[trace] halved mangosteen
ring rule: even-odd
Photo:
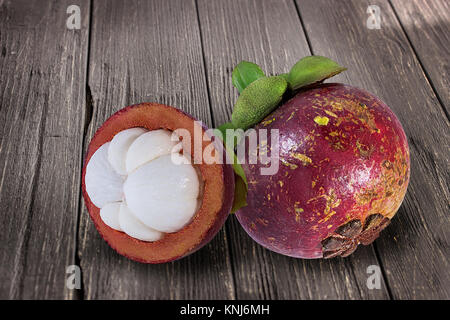
[[[82,176],[82,186],[83,196],[89,213],[98,231],[108,244],[120,254],[137,261],[147,263],[160,263],[172,261],[183,257],[197,250],[210,241],[223,225],[231,209],[234,195],[234,174],[232,166],[226,161],[222,143],[211,137],[204,126],[189,115],[176,108],[154,103],[144,103],[124,108],[113,115],[97,130],[89,145]],[[204,159],[204,155],[208,155],[214,159]],[[177,135],[180,130],[186,134]]]

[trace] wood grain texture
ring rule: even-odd
[[[308,46],[294,3],[290,1],[220,1],[198,0],[198,6],[211,104],[213,108],[214,122],[216,126],[229,121],[232,109],[237,97],[237,90],[233,88],[231,81],[231,71],[240,60],[247,60],[258,63],[267,74],[285,73],[296,61],[310,53]],[[236,289],[236,298],[245,299],[389,299],[384,282],[381,290],[368,290],[366,284],[367,276],[366,269],[369,265],[379,265],[372,246],[362,247],[348,259],[320,260],[303,260],[286,257],[269,251],[260,246],[245,233],[235,217],[231,216],[226,225],[229,236]]]
[[[450,225],[448,216],[450,199],[449,192],[449,166],[448,162],[449,138],[449,123],[438,100],[426,79],[419,63],[389,3],[381,0],[359,1],[341,1],[304,0],[297,1],[314,53],[327,56],[350,68],[337,79],[356,86],[364,88],[378,96],[390,106],[402,123],[409,140],[411,155],[411,179],[405,201],[391,224],[376,242],[376,246],[387,277],[387,281],[394,299],[418,299],[449,298],[450,294],[448,229]],[[381,30],[366,28],[367,6],[377,4],[381,10]]]
[[[76,1],[81,7],[81,30],[70,30],[66,28],[67,8],[73,1],[0,1],[0,205],[0,299],[51,299],[74,298],[74,292],[66,290],[66,267],[75,263],[75,238],[79,199],[81,142],[84,113],[84,86],[85,80],[89,7],[88,1]]]
[[[450,70],[450,2],[446,0],[423,1],[419,0],[404,1],[398,0],[391,0],[392,5],[421,63],[425,69],[426,73],[442,103],[447,113],[448,118],[450,103],[450,94],[449,90],[450,84],[449,80]]]
[[[195,3],[191,1],[94,1],[89,66],[89,85],[92,96],[93,115],[86,139],[86,146],[95,131],[111,114],[127,105],[147,101],[158,102],[180,108],[211,126],[211,116],[209,106]],[[79,254],[83,273],[84,299],[234,299],[234,288],[225,232],[221,231],[209,244],[194,254],[181,260],[161,265],[146,265],[131,261],[115,253],[100,237],[84,207],[81,217]]]
[[[449,18],[448,1],[394,0],[196,0],[107,0],[46,0],[0,0],[0,299],[354,299],[450,299],[449,250],[450,169],[448,158],[450,127],[448,120],[449,94],[448,90]],[[400,118],[409,139],[412,164],[411,181],[405,201],[394,220],[373,246],[361,247],[350,258],[329,260],[302,260],[285,257],[266,250],[250,239],[233,216],[210,244],[187,258],[163,265],[145,265],[133,262],[117,254],[103,241],[90,220],[80,194],[80,175],[83,155],[94,132],[112,113],[127,105],[144,101],[155,101],[181,108],[213,127],[228,121],[238,92],[231,85],[231,70],[242,59],[257,62],[269,74],[284,72],[301,57],[311,54],[308,41],[313,53],[331,57],[350,69],[333,79],[367,89],[382,98]],[[79,263],[83,274],[83,291],[66,290],[66,266]],[[381,290],[369,290],[366,285],[368,265],[380,265],[384,271]],[[67,6],[78,4],[81,10],[81,30],[66,29]],[[381,30],[366,29],[367,5],[381,6]]]

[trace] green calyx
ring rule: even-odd
[[[287,95],[292,96],[297,90],[323,81],[347,69],[330,59],[320,56],[309,56],[303,58],[296,63],[288,73],[283,73],[277,76],[266,76],[260,67],[253,63],[246,61],[240,62],[235,68],[232,73],[232,83],[238,90],[240,94],[233,109],[231,118],[231,122],[221,125],[215,132],[222,137],[228,156],[234,160],[233,167],[235,174],[235,192],[232,213],[247,205],[246,201],[248,186],[244,171],[238,160],[233,148],[237,143],[236,138],[233,136],[234,141],[227,141],[226,129],[231,129],[235,130],[240,129],[246,130],[261,122],[264,118],[276,109]]]
[[[263,77],[253,82],[244,89],[238,98],[234,107],[232,115],[232,123],[236,129],[237,128],[247,129],[258,123],[266,116],[274,110],[281,101],[284,94],[287,88],[287,82],[283,77],[275,76],[271,77]]]

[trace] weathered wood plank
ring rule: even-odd
[[[92,95],[93,107],[93,116],[86,140],[87,144],[96,129],[114,112],[127,105],[144,101],[153,101],[170,105],[183,109],[211,126],[211,121],[196,10],[194,1],[95,1],[93,10],[89,72],[89,84]],[[79,252],[84,280],[84,296],[88,299],[203,299],[234,298],[234,289],[225,233],[221,231],[211,243],[196,253],[179,261],[162,265],[145,265],[131,261],[115,253],[100,237],[83,206],[80,229],[80,247]]]
[[[388,2],[379,0],[361,1],[340,1],[305,0],[297,1],[314,53],[332,57],[350,69],[337,79],[369,90],[385,101],[397,115],[402,123],[409,140],[411,155],[411,182],[403,205],[389,227],[375,243],[382,261],[393,298],[400,299],[411,299],[450,298],[449,260],[449,243],[448,238],[449,220],[448,213],[450,200],[448,184],[449,180],[448,152],[449,148],[449,123],[433,91],[421,70],[419,63]],[[366,29],[367,11],[368,5],[378,5],[381,10],[381,29]]]
[[[209,90],[215,126],[229,121],[233,105],[237,97],[237,92],[231,84],[231,70],[241,60],[255,61],[269,74],[285,72],[300,58],[311,54],[293,1],[221,1],[199,0],[198,4],[200,23],[203,41]],[[366,284],[367,277],[366,268],[370,265],[378,265],[373,246],[361,248],[350,258],[321,261],[317,260],[303,260],[290,258],[268,251],[251,240],[243,230],[235,217],[231,216],[226,224],[231,244],[233,268],[236,280],[236,297],[240,299],[326,299],[390,298],[383,283],[382,290],[368,290]]]
[[[66,267],[75,263],[76,224],[78,215],[82,132],[84,115],[84,98],[89,8],[89,1],[77,1],[81,8],[81,30],[70,30],[66,29],[67,8],[73,1],[0,1],[0,205],[0,299],[51,299],[73,298],[75,293],[66,289]]]
[[[416,0],[406,1],[392,0],[391,2],[398,17],[412,45],[430,80],[442,102],[448,116],[450,105],[450,93],[448,88],[450,87],[449,77],[450,37],[450,2],[445,0],[424,1]]]

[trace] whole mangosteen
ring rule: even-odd
[[[308,57],[299,61],[289,73],[276,77],[285,79],[288,88],[284,94],[283,102],[269,103],[281,95],[279,89],[276,95],[265,98],[266,87],[257,84],[265,79],[262,75],[245,83],[246,68],[251,69],[259,68],[253,64],[241,63],[235,70],[233,83],[244,83],[239,89],[241,93],[233,112],[231,127],[246,129],[253,127],[256,131],[267,130],[267,139],[259,139],[256,151],[259,157],[262,152],[279,159],[279,169],[272,175],[261,175],[261,168],[268,165],[260,162],[250,163],[244,159],[241,163],[248,187],[246,202],[235,214],[244,229],[256,242],[273,251],[289,256],[301,258],[330,258],[338,256],[346,257],[356,250],[359,244],[367,245],[373,242],[388,224],[402,203],[409,182],[410,164],[408,144],[403,128],[395,115],[385,103],[367,91],[343,84],[322,84],[323,80],[343,70],[335,62],[323,57]],[[276,153],[271,149],[273,136],[272,132],[277,132],[278,143]],[[249,144],[247,135],[239,144]],[[246,151],[247,160],[251,151]]]

